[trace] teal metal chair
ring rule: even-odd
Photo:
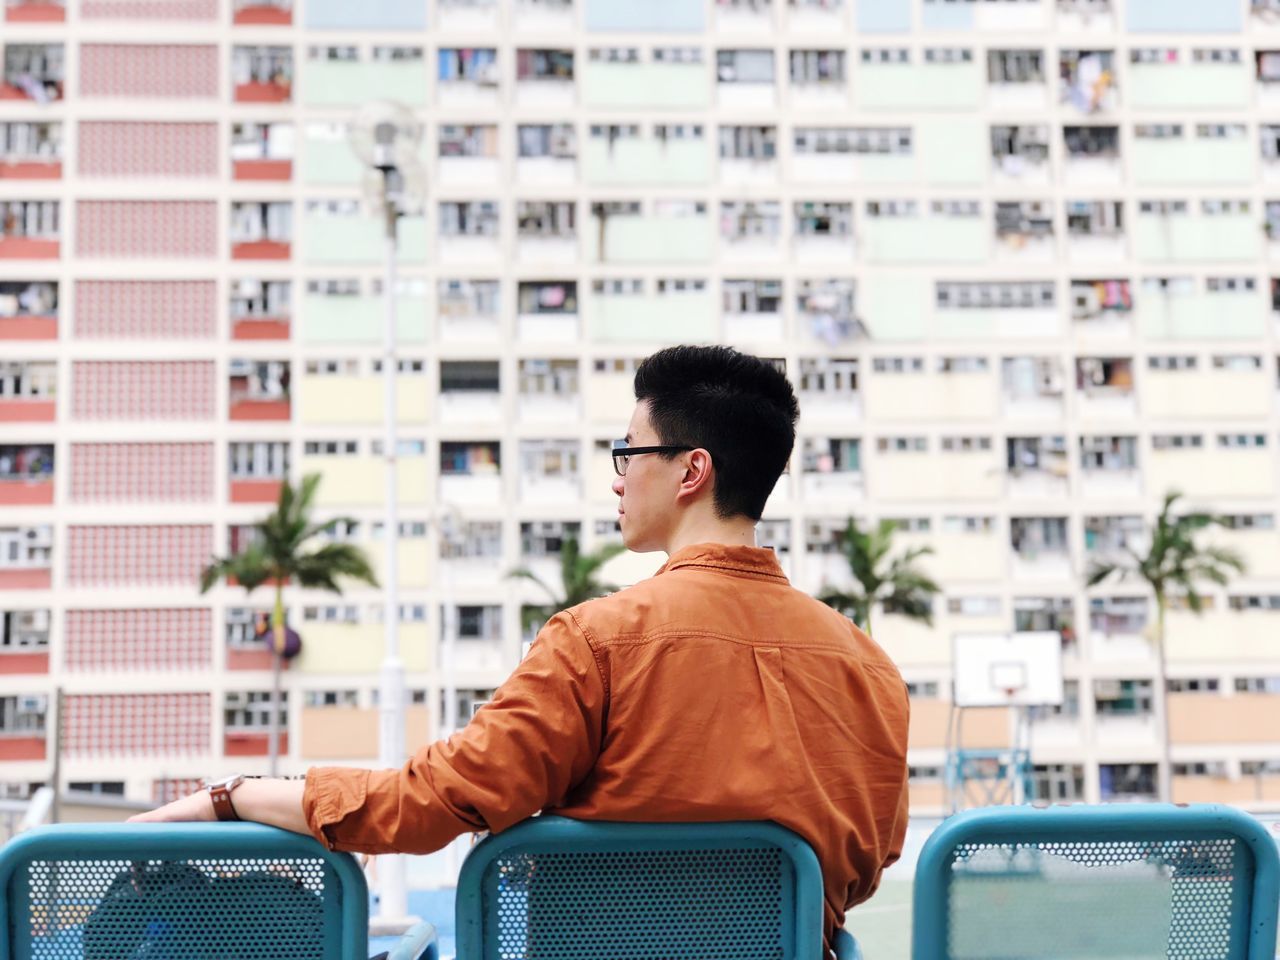
[[[486,838],[472,849],[461,870],[456,903],[457,960],[607,960],[679,957],[683,960],[758,960],[817,960],[822,957],[823,885],[817,857],[804,839],[773,823],[638,824],[576,820],[542,815]],[[839,960],[857,960],[857,942],[845,933],[838,944]]]
[[[1,960],[367,960],[368,896],[363,874],[350,855],[330,852],[312,839],[260,824],[88,824],[45,826],[20,835],[0,849],[0,915],[2,922]],[[435,960],[434,932],[426,925],[415,929],[397,949],[397,960]]]
[[[1275,960],[1280,864],[1275,841],[1256,820],[1233,808],[1217,805],[1110,804],[1101,806],[989,807],[961,813],[946,820],[926,842],[917,865],[913,895],[912,960],[1088,960],[1107,958],[1178,960]]]

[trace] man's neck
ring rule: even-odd
[[[756,546],[755,522],[746,517],[736,517],[730,520],[708,519],[701,522],[691,522],[684,525],[672,535],[667,544],[666,551],[669,556],[688,546],[701,543],[716,543],[734,546]]]

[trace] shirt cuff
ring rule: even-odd
[[[314,837],[332,851],[336,846],[326,829],[342,821],[346,816],[364,805],[370,770],[347,767],[312,767],[307,772],[303,797],[303,814],[309,829]]]

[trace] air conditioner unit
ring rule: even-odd
[[[20,713],[44,713],[47,709],[47,696],[38,694],[36,695],[22,695],[17,698],[17,711]]]
[[[48,547],[52,547],[53,535],[51,526],[29,527],[26,532],[26,538],[29,546],[39,548]]]
[[[229,361],[228,371],[231,376],[252,376],[254,372],[254,366],[253,361],[245,359],[233,359]]]

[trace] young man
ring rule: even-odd
[[[311,768],[304,782],[251,780],[185,798],[134,820],[208,820],[236,815],[313,835],[332,849],[364,853],[430,853],[464,832],[504,829],[543,809],[575,818],[626,821],[772,820],[801,834],[813,847],[823,868],[827,947],[848,908],[873,894],[883,869],[899,857],[907,822],[907,696],[904,682],[884,652],[846,618],[789,585],[772,551],[755,546],[755,527],[793,449],[798,406],[789,382],[768,362],[724,347],[683,347],[662,350],[643,361],[635,376],[636,404],[623,446],[614,450],[618,518],[625,544],[634,552],[665,551],[670,558],[653,577],[625,590],[561,612],[549,621],[516,671],[463,731],[423,748],[402,769]]]

